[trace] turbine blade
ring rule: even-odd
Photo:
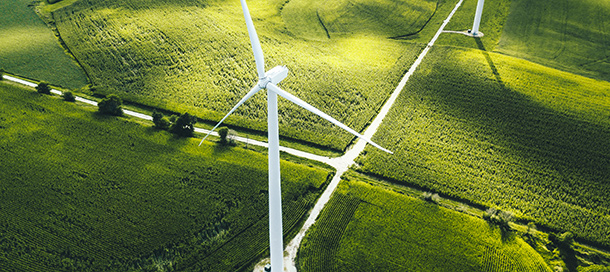
[[[207,137],[231,114],[240,106],[247,100],[259,91],[261,90],[260,85],[259,87],[258,82],[251,90],[251,91],[246,94],[222,119],[201,141],[199,145],[200,146]]]
[[[257,70],[259,78],[261,79],[265,77],[265,72],[264,57],[260,42],[257,34],[245,0],[240,0],[242,7],[251,43],[255,60]]]
[[[270,90],[292,102],[323,118],[332,123],[338,126],[368,143],[381,150],[390,154],[394,153],[384,148],[377,144],[335,119],[304,101],[285,91],[273,84],[269,83],[267,86],[267,90]]]

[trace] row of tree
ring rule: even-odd
[[[192,137],[194,133],[194,126],[197,122],[197,118],[189,113],[185,113],[179,116],[173,115],[168,118],[160,112],[155,110],[152,115],[155,128],[168,131],[182,137]],[[123,116],[124,113],[122,107],[123,101],[117,94],[109,94],[98,103],[98,112],[102,114],[117,116]],[[221,144],[233,144],[234,133],[224,126],[218,130]],[[46,82],[41,82],[35,87],[37,92],[43,94],[51,94],[51,86]],[[75,97],[73,93],[69,91],[64,91],[61,96],[67,101],[73,102],[75,101]],[[0,69],[0,80],[2,80],[3,70]]]

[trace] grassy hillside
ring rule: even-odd
[[[58,28],[69,47],[83,64],[100,93],[118,93],[128,100],[181,112],[188,111],[208,120],[217,121],[252,87],[256,78],[254,63],[239,1],[215,1],[175,0],[155,1],[117,0],[107,1],[83,0],[54,13]],[[290,4],[273,0],[253,0],[248,2],[266,57],[268,69],[276,65],[287,65],[292,73],[280,86],[357,130],[362,130],[373,117],[423,46],[358,33],[335,38],[323,42],[306,40],[293,33],[296,23],[289,23],[284,13],[290,12]],[[280,130],[282,135],[342,150],[351,142],[352,136],[284,100],[280,100]],[[227,123],[261,131],[266,131],[265,95],[259,95],[241,107]],[[431,9],[426,9],[405,18],[414,25],[420,26]],[[383,9],[392,10],[389,2],[374,2]],[[306,24],[316,23],[303,19]]]
[[[32,1],[28,0],[2,0],[0,4],[0,48],[0,67],[11,73],[48,82],[68,88],[80,88],[87,84],[87,79],[84,73],[77,65],[74,60],[69,57],[59,45],[58,41],[51,31],[29,6]]]
[[[519,216],[556,229],[573,231],[578,237],[610,246],[610,175],[610,101],[610,83],[578,76],[498,54],[476,50],[435,47],[407,84],[396,105],[390,112],[374,139],[395,152],[392,157],[368,147],[359,161],[362,165],[361,171],[385,177],[399,183],[414,184],[475,203],[513,211]]]
[[[526,59],[541,64],[589,77],[610,81],[610,2],[605,0],[552,0],[546,1],[512,0],[510,12],[497,50],[502,53]]]
[[[538,271],[550,271],[539,254],[520,238],[510,235],[503,238],[499,229],[478,218],[466,215],[365,182],[351,178],[342,181],[316,223],[305,237],[299,256],[300,271],[466,271],[470,272],[481,271],[531,272]]]
[[[267,192],[267,164],[265,155],[239,148],[223,148],[209,142],[198,148],[196,139],[181,139],[125,119],[98,115],[94,107],[73,104],[5,83],[0,83],[0,213],[0,270],[14,271],[117,271],[163,269],[195,270],[206,268],[215,271],[233,271],[253,265],[268,247]],[[329,174],[328,170],[286,162],[282,162],[285,234],[294,233],[299,221],[306,213],[323,188]]]
[[[282,10],[282,15],[287,26],[292,33],[307,38],[320,40],[345,35],[359,34],[386,37],[399,37],[417,33],[424,27],[436,9],[438,1],[426,0],[392,1],[384,0],[330,1],[293,0],[288,2]]]
[[[470,37],[462,34],[454,33],[448,33],[441,35],[435,44],[438,45],[448,45],[493,51],[496,47],[503,32],[507,18],[510,14],[511,0],[487,0],[484,4],[484,8],[481,20],[480,31],[485,35],[478,41]],[[445,29],[451,31],[465,31],[472,28],[477,4],[478,0],[465,0],[457,13],[452,18],[450,22]]]

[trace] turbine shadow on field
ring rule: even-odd
[[[480,37],[474,37],[474,39],[478,47],[481,51],[485,57],[493,74],[500,85],[501,85],[502,89],[506,90],[506,86],[501,77],[494,63],[486,49],[483,43],[481,42]]]
[[[520,163],[536,163],[535,172],[527,174],[529,182],[542,182],[548,185],[544,189],[553,192],[555,199],[605,213],[610,211],[604,207],[610,199],[601,192],[610,190],[610,137],[610,130],[602,125],[586,121],[570,113],[559,112],[506,85],[501,76],[490,55],[483,51],[495,80],[479,76],[482,70],[472,66],[455,66],[435,64],[434,68],[439,75],[456,74],[462,75],[452,79],[454,88],[431,87],[426,92],[439,108],[447,114],[455,117],[466,125],[483,134],[479,140],[489,142],[491,146],[490,153],[498,152],[497,148],[507,156],[520,158]],[[578,200],[589,199],[585,205]],[[532,87],[540,86],[544,83],[534,83]],[[578,183],[584,180],[588,181],[586,185]],[[509,166],[512,171],[520,169]],[[493,155],[486,159],[494,159]]]

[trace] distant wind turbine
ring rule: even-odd
[[[476,37],[477,36],[479,36],[479,29],[482,13],[483,12],[484,0],[478,0],[477,6],[476,10],[473,25],[472,32],[471,34]]]
[[[333,118],[291,94],[281,89],[276,85],[288,76],[288,69],[284,66],[278,66],[266,72],[265,72],[263,52],[245,0],[240,0],[242,7],[254,55],[257,70],[259,79],[257,83],[225,116],[202,140],[200,144],[232,113],[247,100],[259,91],[263,89],[267,89],[268,101],[268,134],[269,200],[269,214],[270,248],[271,268],[276,272],[283,271],[283,240],[281,198],[280,171],[277,95],[279,95],[336,125],[376,147],[391,154],[392,152],[380,146]]]

